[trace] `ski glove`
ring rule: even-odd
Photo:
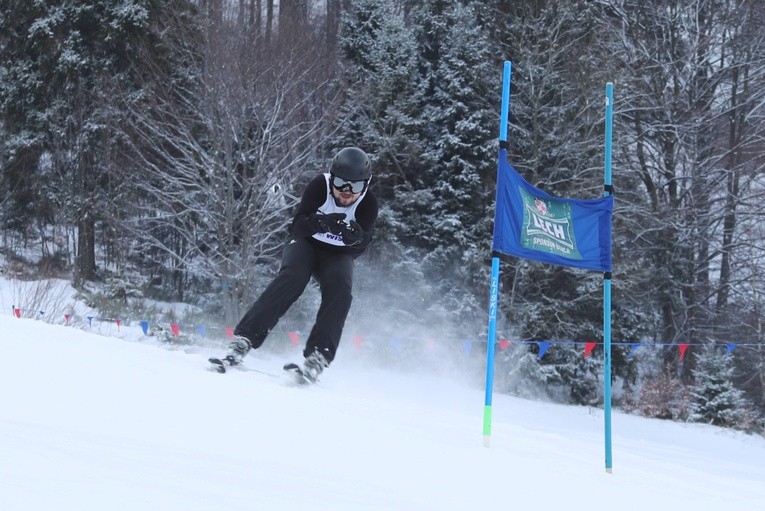
[[[350,225],[343,223],[342,231],[340,234],[343,240],[343,243],[348,246],[353,246],[361,244],[364,238],[364,232],[362,228],[355,220],[351,220]]]
[[[307,217],[307,221],[310,228],[316,233],[324,233],[329,232],[337,235],[341,235],[341,230],[345,225],[344,219],[347,216],[343,213],[335,213],[327,214],[313,213]]]

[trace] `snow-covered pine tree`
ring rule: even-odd
[[[696,368],[693,372],[695,381],[690,390],[692,399],[690,420],[728,427],[739,427],[751,414],[748,403],[743,396],[743,392],[736,388],[733,383],[734,370],[731,357],[727,356],[725,351],[722,347],[710,342],[697,354]]]
[[[420,218],[428,229],[411,228],[404,236],[429,251],[424,261],[426,273],[438,283],[442,304],[467,325],[476,325],[476,314],[483,314],[486,289],[486,262],[490,254],[491,219],[496,163],[497,112],[500,92],[496,86],[502,70],[492,59],[488,40],[473,8],[455,0],[430,0],[416,4],[411,13],[418,43],[423,96],[422,123],[424,127],[423,156],[424,171],[420,181],[429,189],[430,201],[428,210]],[[411,211],[401,210],[407,219],[412,217]]]
[[[497,357],[499,368],[497,382],[500,389],[522,397],[551,399],[557,402],[594,406],[600,404],[602,400],[601,392],[603,365],[602,358],[593,356],[584,357],[581,344],[557,344],[549,346],[543,357],[544,364],[539,359],[539,347],[535,344],[522,344],[518,343],[499,353]]]
[[[340,115],[337,135],[332,139],[336,147],[354,145],[362,148],[372,156],[374,181],[377,192],[386,198],[391,196],[394,188],[401,183],[414,179],[419,173],[419,134],[418,114],[421,105],[417,79],[417,54],[413,35],[393,0],[359,0],[343,13],[340,42],[345,70],[345,79],[349,85],[348,95]]]
[[[125,72],[138,41],[146,37],[152,16],[162,9],[165,2],[147,2],[143,0],[127,0],[119,3],[84,0],[49,2],[5,2],[0,13],[0,26],[3,70],[0,74],[0,108],[5,134],[3,148],[8,170],[3,172],[4,189],[24,190],[13,198],[16,205],[9,213],[21,213],[26,217],[17,220],[33,226],[32,218],[42,225],[54,222],[76,226],[77,252],[75,256],[75,280],[80,281],[95,278],[96,229],[103,225],[104,212],[112,207],[111,185],[106,174],[114,152],[114,111],[112,107],[116,95],[131,93],[134,85]]]
[[[412,201],[413,207],[424,209],[430,203],[428,190],[421,190],[419,179],[421,174],[418,112],[421,105],[417,71],[417,57],[415,40],[394,0],[363,0],[355,2],[343,12],[339,44],[342,52],[345,81],[349,84],[349,90],[338,119],[338,131],[332,142],[335,147],[356,146],[363,148],[371,157],[373,175],[372,188],[382,201],[376,231],[376,244],[384,243],[390,246],[375,251],[366,258],[393,270],[391,257],[376,259],[376,253],[384,252],[407,258],[407,241],[400,236],[407,224],[424,231],[425,225],[419,221],[420,215],[413,215],[401,223],[397,211],[407,202],[398,193],[399,189],[420,191],[419,200]]]
[[[441,307],[438,294],[423,273],[421,262],[424,256],[422,245],[416,242],[432,229],[428,216],[433,200],[432,193],[426,183],[422,152],[426,144],[422,140],[422,97],[418,66],[418,50],[413,31],[407,25],[404,13],[394,0],[361,0],[353,2],[344,12],[339,42],[349,91],[339,119],[338,132],[332,143],[337,147],[352,145],[359,146],[369,153],[373,161],[372,188],[382,201],[375,237],[374,249],[359,260],[359,273],[355,286],[360,302],[367,305],[350,313],[350,322],[374,326],[373,330],[386,334],[399,332],[401,336],[421,335],[425,327],[449,324],[450,312]]]

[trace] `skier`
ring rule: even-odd
[[[314,325],[306,342],[302,367],[292,364],[285,365],[285,369],[292,369],[309,382],[316,382],[319,375],[334,359],[352,298],[353,261],[364,252],[370,243],[378,212],[377,198],[369,189],[371,177],[371,163],[366,153],[357,147],[346,147],[337,152],[332,161],[329,172],[321,174],[310,181],[303,194],[291,226],[291,235],[284,248],[280,270],[274,279],[249,309],[236,327],[226,355],[221,359],[211,357],[210,361],[219,372],[225,372],[227,366],[238,366],[249,351],[260,347],[271,330],[294,302],[301,296],[312,276],[318,281],[321,293],[321,302]]]

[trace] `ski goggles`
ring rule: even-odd
[[[361,193],[364,189],[366,185],[366,181],[347,181],[337,176],[333,176],[332,181],[332,186],[338,190],[342,192],[347,191],[356,194]]]

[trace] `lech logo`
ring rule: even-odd
[[[541,251],[572,259],[582,259],[578,251],[573,231],[571,208],[569,202],[550,200],[545,200],[535,197],[519,187],[524,204],[523,228],[521,234],[521,244],[524,248]]]

